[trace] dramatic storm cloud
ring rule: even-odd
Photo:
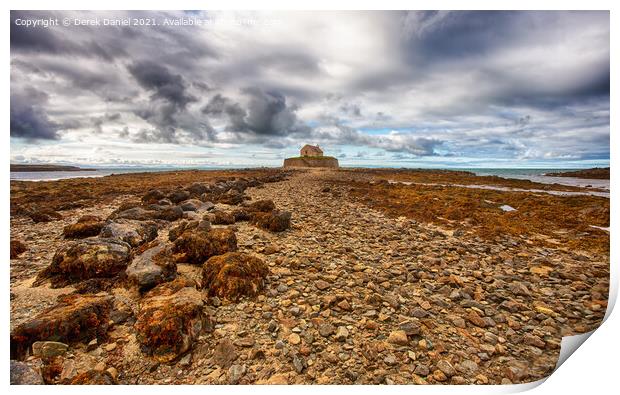
[[[64,162],[106,165],[141,164],[164,165],[278,165],[305,143],[318,144],[345,164],[475,166],[551,166],[605,164],[609,162],[610,29],[608,12],[507,12],[239,12],[15,11],[11,13],[11,160],[21,162]],[[127,18],[156,22],[156,27],[107,23]],[[26,26],[25,21],[70,20],[70,24]],[[102,26],[77,25],[72,21],[98,18]]]

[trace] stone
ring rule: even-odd
[[[540,348],[544,348],[546,344],[540,337],[527,333],[529,334],[525,334],[523,338],[523,342],[528,345]]]
[[[252,214],[251,222],[260,228],[274,232],[281,232],[289,228],[290,229],[291,213],[287,211],[281,211],[275,210],[268,213],[260,212],[256,212]]]
[[[117,347],[117,343],[110,343],[105,346],[105,350],[108,352],[110,352],[114,351]]]
[[[95,216],[89,215],[80,217],[75,224],[68,225],[63,228],[63,234],[65,238],[70,239],[80,239],[94,236],[98,235],[106,223],[100,218]]]
[[[43,378],[40,373],[39,373],[25,362],[23,362],[12,360],[10,362],[10,385],[41,385],[45,384]]]
[[[521,296],[529,296],[532,294],[529,290],[523,283],[515,281],[510,284],[509,284],[508,288],[513,294]]]
[[[471,360],[466,359],[457,365],[457,370],[466,376],[472,376],[477,372],[479,368],[477,363]]]
[[[140,304],[140,310],[134,327],[136,331],[136,337],[142,348],[143,352],[153,356],[158,362],[168,362],[173,360],[190,349],[201,334],[211,325],[210,318],[206,314],[201,294],[192,282],[183,278],[178,278],[173,281],[161,284],[146,293]]]
[[[306,364],[303,358],[298,355],[294,355],[293,358],[293,364],[295,369],[297,373],[301,374],[302,373],[304,369]]]
[[[445,360],[439,360],[436,365],[439,370],[445,374],[445,376],[450,377],[451,377],[457,374],[456,370],[449,361]]]
[[[54,256],[50,265],[39,274],[35,283],[39,284],[48,278],[52,280],[52,287],[60,287],[83,280],[95,278],[108,278],[116,276],[126,269],[130,256],[130,246],[126,243],[112,239],[85,239],[79,241],[69,242],[59,247]]]
[[[349,332],[347,328],[343,326],[339,326],[336,332],[335,336],[335,340],[342,342],[346,341],[349,335]]]
[[[43,358],[49,358],[64,355],[68,349],[68,345],[64,343],[52,341],[37,341],[32,344],[32,355]]]
[[[70,344],[74,342],[87,342],[94,338],[104,338],[109,325],[109,316],[113,298],[108,296],[85,294],[71,294],[59,297],[56,305],[44,310],[33,318],[19,325],[12,331],[10,343],[12,359],[17,359],[24,356],[30,345],[36,341],[52,341]]]
[[[301,338],[298,334],[294,333],[292,333],[288,338],[288,342],[293,345],[297,345],[300,344],[301,340]]]
[[[236,252],[228,252],[224,254],[211,257],[204,263],[202,271],[202,286],[207,292],[209,296],[216,296],[222,299],[237,300],[242,297],[254,297],[263,289],[266,277],[269,273],[269,267],[259,258],[248,254]]]
[[[123,219],[117,219],[117,220],[109,222],[102,228],[100,235],[101,237],[119,240],[127,243],[132,247],[137,247],[153,240],[158,236],[158,232],[157,225],[152,221],[142,221]]]
[[[237,384],[240,380],[245,374],[247,370],[247,366],[245,364],[241,365],[233,365],[229,368],[228,375],[229,384]]]
[[[408,344],[408,340],[407,333],[403,330],[397,330],[391,332],[388,337],[388,342],[394,344],[399,345],[403,345],[403,346]]]
[[[422,376],[427,376],[430,372],[430,370],[428,366],[423,364],[418,364],[415,369],[414,372],[416,374]]]
[[[482,318],[476,311],[472,310],[470,310],[466,317],[468,321],[474,325],[479,327],[484,328],[488,326],[487,321]]]
[[[327,282],[323,280],[319,280],[315,282],[315,284],[316,288],[321,291],[328,289],[330,286],[331,285]]]
[[[229,368],[232,364],[238,357],[235,346],[233,344],[228,338],[220,340],[214,349],[213,358],[212,356],[213,362],[222,368]]]
[[[327,323],[323,323],[319,325],[319,334],[324,337],[329,337],[333,332],[334,334],[335,329],[332,324]]]
[[[148,249],[141,254],[134,257],[132,261],[128,266],[126,270],[126,274],[129,281],[137,286],[142,291],[148,290],[161,283],[174,280],[177,274],[177,266],[173,259],[168,245],[162,243]]]
[[[222,229],[218,228],[209,230],[197,229],[186,230],[174,241],[173,252],[180,255],[179,261],[196,264],[203,264],[209,258],[216,255],[220,255],[237,250],[237,240],[234,231],[227,229]]]

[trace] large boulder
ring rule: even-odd
[[[148,290],[161,283],[173,280],[176,276],[177,272],[177,267],[169,251],[168,245],[162,243],[148,249],[141,254],[133,258],[131,264],[127,267],[126,272],[129,281],[138,286],[141,291]]]
[[[113,239],[97,238],[95,239],[86,239],[62,245],[56,252],[50,265],[39,274],[37,283],[48,278],[52,278],[52,287],[64,286],[78,281],[96,278],[113,278],[126,269],[130,256],[130,246],[125,242]]]
[[[63,230],[64,237],[70,239],[78,239],[95,236],[99,234],[106,223],[100,218],[96,216],[90,215],[85,215],[78,219],[78,220],[75,224],[71,224],[64,227]]]
[[[274,232],[282,232],[290,227],[291,213],[287,211],[274,210],[270,212],[256,212],[252,214],[251,222],[261,228]]]
[[[119,219],[113,222],[108,222],[101,231],[100,236],[105,238],[109,238],[123,241],[127,243],[132,247],[136,247],[153,240],[157,237],[158,233],[157,226],[153,221],[140,221],[123,219]]]
[[[209,258],[213,256],[235,251],[237,250],[237,241],[235,233],[229,229],[224,229],[220,228],[208,230],[194,228],[186,230],[174,241],[173,252],[178,254],[178,261],[198,264],[202,264]]]
[[[204,305],[201,293],[195,288],[195,284],[190,280],[180,277],[173,281],[159,285],[146,293],[140,304],[140,310],[134,327],[143,352],[152,356],[160,362],[168,362],[173,360],[190,349],[200,334],[210,326],[210,320],[204,311]]]
[[[202,276],[202,287],[207,290],[209,296],[217,296],[222,299],[237,300],[243,296],[251,297],[255,296],[263,289],[266,276],[269,274],[269,268],[262,260],[254,256],[237,252],[230,252],[225,254],[211,257],[203,265]]]
[[[108,328],[110,309],[112,308],[113,298],[107,295],[83,294],[85,295],[72,294],[59,297],[56,305],[45,310],[30,320],[16,327],[12,332],[10,337],[11,359],[18,359],[23,358],[31,345],[37,341],[55,341],[69,344],[75,342],[87,342],[95,338],[104,339]]]
[[[246,199],[246,195],[242,192],[237,189],[228,189],[225,193],[219,194],[214,200],[220,203],[230,205],[237,205],[241,203]]]

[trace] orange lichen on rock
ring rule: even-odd
[[[64,227],[63,232],[65,238],[78,239],[94,236],[98,235],[106,223],[98,217],[90,215],[86,215],[78,219],[78,221],[74,224],[68,225]]]
[[[254,297],[263,289],[265,279],[269,272],[268,266],[260,259],[254,256],[242,253],[234,252],[224,254],[212,257],[203,266],[203,272],[202,287],[207,290],[209,296],[217,296],[224,299],[237,300],[243,296]]]
[[[159,285],[146,293],[144,298],[140,304],[140,310],[134,327],[137,333],[137,339],[145,353],[152,356],[160,362],[168,362],[173,360],[190,349],[201,333],[207,329],[210,321],[204,311],[201,293],[194,287],[192,282],[184,278],[178,278],[173,281]]]
[[[45,310],[30,320],[16,327],[11,334],[11,359],[16,359],[24,357],[30,345],[36,341],[42,341],[47,340],[68,343],[80,341],[88,341],[94,338],[104,338],[108,328],[109,316],[113,298],[109,296],[86,294],[81,295],[74,294],[59,297],[57,304]]]
[[[98,278],[110,278],[115,276],[126,269],[130,256],[130,247],[127,243],[113,239],[86,239],[79,241],[67,243],[57,250],[50,265],[39,274],[36,283],[37,284],[48,278],[52,278],[52,286],[56,287],[66,285],[77,281]]]
[[[224,228],[218,228],[206,230],[196,228],[184,231],[179,237],[174,240],[173,252],[177,254],[179,261],[197,264],[202,264],[209,258],[215,255],[219,255],[237,250],[237,240],[234,231]]]

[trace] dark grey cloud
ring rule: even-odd
[[[182,75],[170,73],[169,69],[153,61],[148,60],[136,62],[128,66],[128,70],[140,85],[147,90],[153,92],[152,99],[163,99],[179,109],[185,109],[188,103],[197,101],[197,98],[188,93],[187,89],[187,85]]]
[[[59,125],[51,121],[48,116],[43,107],[48,98],[47,94],[27,85],[21,90],[11,92],[10,103],[10,136],[17,137],[33,140],[54,140],[59,138]]]

